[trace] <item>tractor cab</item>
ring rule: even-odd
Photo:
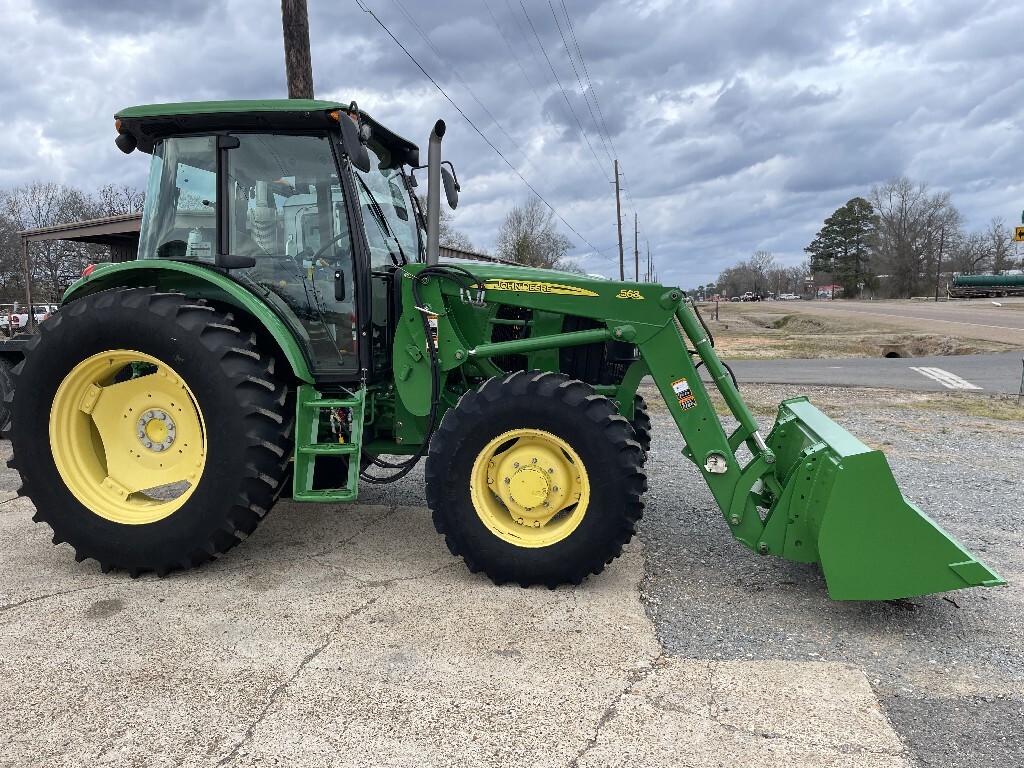
[[[389,369],[393,314],[391,285],[396,268],[424,258],[425,236],[407,167],[418,164],[418,148],[379,125],[356,107],[327,102],[286,100],[262,102],[201,103],[134,107],[118,114],[119,148],[137,148],[152,154],[138,258],[203,264],[223,272],[261,298],[285,322],[302,346],[316,380],[344,381],[378,377]]]

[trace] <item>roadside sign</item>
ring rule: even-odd
[[[1024,242],[1024,226],[1019,226],[1015,228],[1014,240],[1020,242]]]

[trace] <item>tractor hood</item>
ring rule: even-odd
[[[644,298],[649,294],[660,296],[664,289],[658,284],[614,281],[570,272],[549,269],[476,262],[468,262],[460,264],[482,281],[487,292],[491,291],[613,298]]]

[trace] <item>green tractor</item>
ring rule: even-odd
[[[253,533],[280,497],[325,503],[354,500],[360,484],[396,481],[425,456],[426,494],[434,522],[453,553],[497,583],[576,585],[618,557],[642,517],[651,424],[637,386],[651,376],[686,444],[683,454],[702,474],[736,540],[758,553],[821,564],[833,599],[888,599],[1004,582],[901,495],[884,456],[861,443],[802,398],[783,402],[773,429],[764,437],[714,348],[712,336],[681,290],[652,283],[617,282],[498,263],[438,261],[438,221],[442,184],[450,205],[457,203],[458,182],[441,161],[442,121],[431,132],[428,163],[421,167],[418,148],[351,104],[306,100],[189,103],[132,107],[116,115],[118,148],[152,155],[137,262],[97,266],[68,290],[62,310],[41,325],[15,372],[16,400],[8,430],[24,494],[76,557],[138,574],[186,569],[223,554]],[[724,432],[698,371],[703,366],[739,424],[731,434]],[[427,168],[427,212],[418,210],[413,169]]]

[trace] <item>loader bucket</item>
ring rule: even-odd
[[[888,600],[975,586],[994,586],[1006,583],[901,494],[883,452],[869,448],[801,397],[781,403],[778,419],[766,441],[776,456],[775,475],[782,489],[765,529],[765,540],[772,540],[771,551],[788,558],[808,562],[820,561],[831,598],[839,600]]]

